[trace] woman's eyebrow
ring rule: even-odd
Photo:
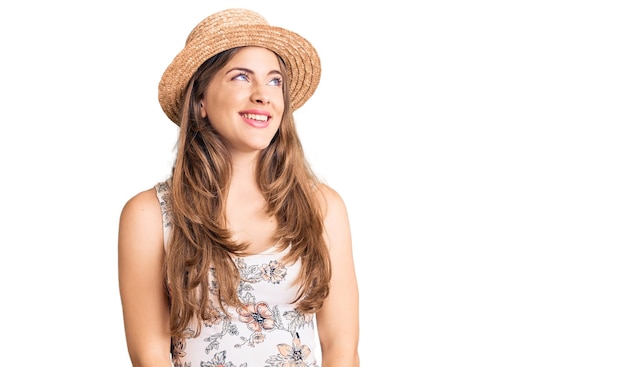
[[[253,70],[243,67],[233,67],[226,72],[229,73],[233,71],[240,71],[251,74],[255,74]],[[277,74],[282,76],[282,73],[279,71],[281,70],[272,70],[268,72],[267,75]]]

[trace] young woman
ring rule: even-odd
[[[347,210],[338,193],[318,180],[307,163],[291,113],[309,99],[318,85],[321,70],[318,54],[308,41],[292,31],[269,25],[261,15],[245,9],[228,9],[207,17],[192,30],[183,49],[164,72],[159,87],[159,101],[166,115],[180,127],[176,157],[171,177],[132,197],[122,209],[119,230],[119,280],[128,350],[133,366],[305,366],[344,367],[359,366],[358,346],[359,328],[358,295]],[[316,342],[319,340],[321,361],[317,360]]]

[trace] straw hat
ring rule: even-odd
[[[163,74],[158,87],[159,103],[169,119],[178,125],[180,123],[178,115],[183,94],[191,77],[203,62],[221,52],[235,47],[248,46],[257,46],[266,48],[278,54],[285,62],[289,74],[290,84],[291,108],[295,110],[303,105],[313,94],[319,83],[321,71],[320,58],[311,43],[301,36],[291,31],[271,25],[260,15],[252,11],[244,9],[227,9],[209,16],[200,22],[189,34],[185,46],[172,61]]]

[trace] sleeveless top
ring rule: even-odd
[[[258,254],[242,257],[233,256],[233,260],[238,267],[241,279],[238,289],[238,295],[245,308],[227,307],[228,314],[224,314],[219,305],[213,289],[214,269],[210,270],[211,303],[210,310],[212,318],[202,324],[199,336],[194,338],[172,338],[171,358],[174,367],[279,367],[283,366],[298,367],[318,367],[316,359],[316,335],[314,314],[303,314],[295,309],[295,305],[291,303],[295,298],[298,288],[294,281],[300,270],[300,260],[292,264],[283,264],[280,259],[290,248],[281,252],[274,247]],[[163,217],[164,244],[167,248],[170,229],[169,180],[155,184],[155,186]]]

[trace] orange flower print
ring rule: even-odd
[[[291,346],[287,344],[280,344],[277,346],[280,354],[273,356],[265,362],[268,363],[273,367],[306,367],[310,366],[306,361],[311,354],[311,350],[307,345],[302,345],[298,334],[296,333]]]
[[[265,281],[269,281],[273,284],[279,284],[285,277],[287,273],[286,267],[282,264],[275,260],[271,260],[269,264],[263,264],[260,269],[261,271],[261,276]]]
[[[246,323],[249,329],[254,332],[260,332],[263,330],[273,330],[275,327],[275,321],[270,308],[266,302],[262,302],[254,304],[246,304],[244,308],[238,307],[237,311],[240,321]]]

